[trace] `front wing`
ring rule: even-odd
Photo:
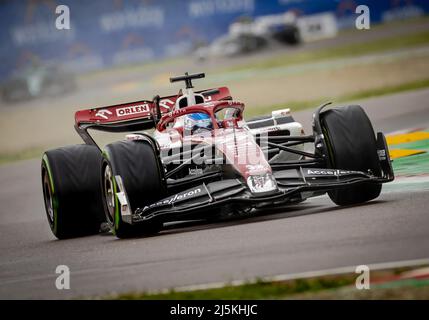
[[[132,224],[136,224],[151,220],[172,221],[179,219],[207,219],[213,210],[209,210],[223,207],[227,205],[232,205],[240,207],[259,206],[273,206],[296,202],[307,197],[304,193],[321,193],[335,189],[363,183],[383,183],[393,180],[393,176],[386,175],[378,177],[358,171],[354,171],[320,168],[301,168],[291,169],[274,172],[278,189],[268,194],[260,195],[252,194],[244,183],[238,179],[226,179],[205,184],[205,183],[170,196],[145,207],[132,212],[126,208],[127,204],[124,196],[119,197],[122,207],[126,209],[121,210],[123,221]]]

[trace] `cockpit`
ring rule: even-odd
[[[176,113],[185,108],[195,106],[197,110],[194,112],[187,110],[183,115],[174,117],[166,125],[166,127],[173,128],[185,135],[207,132],[217,128],[227,128],[236,127],[238,121],[237,116],[241,114],[242,110],[232,105],[223,107],[221,109],[205,112],[206,108],[212,108],[214,103],[220,103],[217,101],[213,101],[205,98],[205,92],[197,93],[194,92],[191,80],[194,79],[203,78],[205,74],[196,74],[190,75],[186,72],[184,76],[175,77],[170,79],[171,82],[184,81],[186,86],[180,90],[179,96],[176,100],[173,109]]]

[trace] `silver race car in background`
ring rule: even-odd
[[[218,57],[231,57],[248,54],[259,51],[276,44],[296,45],[301,42],[300,28],[297,23],[297,16],[292,12],[286,12],[281,14],[261,16],[254,19],[243,17],[229,26],[228,33],[214,40],[210,45],[201,47],[196,50],[194,55],[197,59],[202,60]]]

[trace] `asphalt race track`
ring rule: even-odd
[[[315,198],[299,205],[261,212],[249,219],[211,224],[195,224],[171,228],[154,237],[126,240],[118,240],[108,234],[63,241],[56,241],[50,231],[44,213],[39,172],[40,160],[32,160],[0,166],[0,299],[30,298],[58,299],[99,295],[136,290],[151,290],[239,279],[321,270],[331,268],[416,259],[429,258],[429,188],[387,188],[378,199],[365,205],[343,208],[336,207],[327,197]],[[429,128],[429,89],[410,92],[362,101],[376,129],[388,132],[410,128]],[[57,290],[55,286],[55,270],[58,265],[68,265],[71,273],[71,290]],[[311,111],[305,111],[295,115],[309,130]]]

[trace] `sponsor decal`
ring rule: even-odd
[[[307,169],[307,174],[310,175],[317,175],[334,176],[338,176],[340,175],[353,173],[356,171],[340,170],[321,169]]]
[[[232,100],[228,100],[228,105],[230,106],[238,104],[238,101]]]
[[[189,168],[189,175],[199,175],[203,174],[203,169],[201,168]]]
[[[270,174],[266,174],[262,175],[255,175],[249,176],[247,180],[247,184],[249,188],[252,193],[261,193],[273,191],[277,189],[276,181],[275,181],[274,177]]]
[[[161,107],[162,107],[168,110],[172,110],[170,109],[174,106],[175,102],[170,99],[162,99],[159,104],[160,106]]]
[[[380,161],[386,160],[387,159],[386,154],[386,150],[382,149],[381,150],[377,150],[378,156]]]
[[[247,171],[252,175],[253,173],[257,173],[263,171],[261,172],[266,172],[268,168],[261,164],[257,164],[253,165],[251,164],[247,164],[246,167]]]
[[[291,115],[290,110],[290,109],[284,109],[280,110],[272,111],[272,116],[276,118],[277,117],[284,117],[289,116]]]
[[[100,28],[104,33],[125,32],[130,29],[137,28],[143,29],[146,28],[163,28],[165,21],[165,13],[163,8],[159,6],[147,5],[136,5],[128,8],[124,5],[122,9],[101,15],[98,19]]]
[[[261,176],[252,176],[252,180],[254,188],[257,189],[262,189],[264,187],[265,181],[265,177]]]
[[[119,117],[143,113],[146,113],[150,111],[149,106],[148,104],[140,104],[142,105],[137,105],[124,107],[116,109],[116,115]]]
[[[178,202],[194,198],[199,196],[203,194],[203,190],[201,187],[197,187],[197,188],[185,191],[186,192],[179,193],[150,205],[143,208],[142,212],[144,212],[150,209],[167,205],[173,205],[177,202]]]
[[[281,129],[281,128],[277,126],[272,126],[274,127],[267,127],[266,130],[260,130],[263,131],[267,132],[276,131],[280,131]]]
[[[109,115],[112,115],[112,112],[106,109],[100,109],[102,110],[98,110],[96,114],[95,115],[95,116],[100,118],[107,119],[109,118]]]
[[[171,113],[173,117],[179,116],[186,113],[186,110],[184,109],[179,109],[175,110]]]

